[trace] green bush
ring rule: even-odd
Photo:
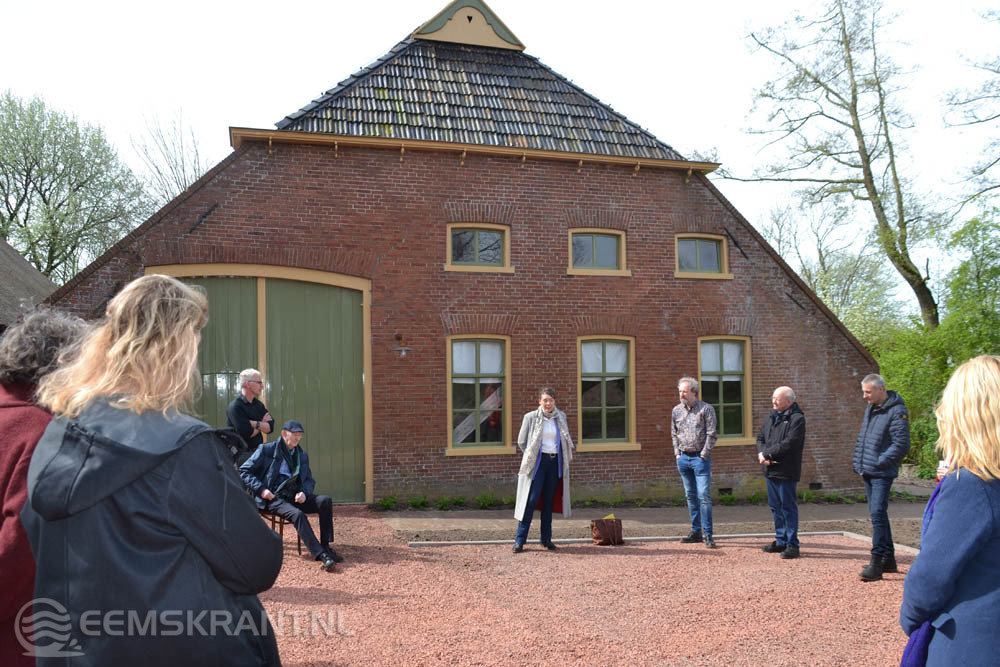
[[[455,496],[450,498],[451,505],[455,507],[465,507],[466,499],[462,496]]]
[[[500,501],[503,506],[509,506],[513,507],[516,503],[516,496],[503,496]]]
[[[479,509],[489,509],[497,504],[498,500],[492,492],[486,492],[476,497],[474,500]]]
[[[747,502],[754,505],[759,504],[764,500],[766,500],[766,494],[761,491],[754,491],[747,496]]]
[[[441,497],[434,500],[436,507],[440,510],[445,511],[451,508],[451,499],[448,497]]]
[[[728,493],[730,494],[721,494],[719,497],[719,503],[722,505],[729,506],[737,504],[737,498],[734,494]]]
[[[382,498],[377,503],[379,508],[383,510],[391,510],[395,508],[397,501],[395,496],[390,495]]]
[[[797,493],[799,502],[804,503],[809,503],[814,501],[816,497],[816,492],[806,489],[800,489]]]
[[[427,507],[428,501],[425,495],[423,495],[410,497],[407,501],[410,507],[414,509],[422,509]]]

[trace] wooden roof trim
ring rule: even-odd
[[[417,150],[495,155],[525,158],[529,157],[542,159],[589,163],[626,165],[633,167],[649,167],[709,173],[720,167],[720,163],[678,160],[671,160],[583,153],[553,151],[502,146],[489,146],[477,144],[338,135],[276,130],[230,127],[230,142],[235,151],[246,141],[266,142],[270,145],[276,143],[345,146],[358,146],[399,150]]]
[[[522,51],[525,47],[488,5],[483,0],[454,0],[431,19],[416,29],[410,36],[411,38],[486,46]],[[456,14],[463,9],[472,9],[482,15],[486,22],[488,30],[493,32],[490,37],[480,34],[456,18]],[[448,23],[454,20],[455,24],[451,27]]]

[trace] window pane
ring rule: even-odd
[[[742,401],[742,378],[738,376],[725,376],[723,379],[723,403],[738,403]]]
[[[626,409],[608,409],[606,413],[606,439],[624,439],[626,436]]]
[[[453,380],[452,396],[454,409],[466,409],[475,407],[475,381],[471,378],[459,378]]]
[[[583,380],[581,388],[581,399],[583,407],[601,407],[601,382],[598,380]]]
[[[582,359],[581,361],[583,373],[599,373],[603,372],[603,365],[602,361],[603,347],[602,342],[585,342],[581,344],[582,352]]]
[[[606,361],[605,372],[610,373],[627,373],[628,361],[628,343],[607,342],[605,346]]]
[[[457,444],[464,443],[475,443],[476,432],[475,423],[475,412],[457,411],[453,413],[453,443]]]
[[[587,267],[593,265],[592,238],[590,235],[580,235],[574,234],[572,237],[573,259],[573,267]]]
[[[682,239],[677,241],[678,263],[679,270],[688,270],[693,271],[697,270],[697,244],[695,239]]]
[[[614,269],[618,268],[618,244],[619,238],[616,236],[602,235],[595,236],[596,246],[596,265],[601,268],[610,268]]]
[[[501,412],[497,411],[490,412],[481,413],[482,422],[480,425],[480,443],[490,443],[495,444],[503,441]]]
[[[742,417],[742,406],[728,406],[723,408],[723,427],[721,435],[741,435],[743,430]]]
[[[591,439],[602,439],[601,416],[602,410],[586,409],[582,411],[582,437],[584,440]]]
[[[719,242],[708,240],[699,240],[697,244],[698,248],[699,270],[706,272],[720,272],[719,251]]]
[[[475,262],[474,232],[470,230],[460,230],[452,232],[452,262]]]
[[[744,367],[743,364],[743,349],[744,347],[742,342],[723,342],[723,361],[724,365],[723,370],[728,371],[742,371]]]
[[[502,381],[498,378],[480,378],[480,390],[482,395],[480,405],[480,409],[487,410],[496,410],[502,408]]]
[[[503,372],[503,347],[502,343],[496,342],[481,342],[479,345],[479,373],[500,374]]]
[[[711,404],[717,404],[719,401],[719,383],[718,378],[712,377],[714,378],[703,378],[701,388],[701,400]]]
[[[503,247],[502,238],[502,233],[493,231],[485,231],[481,230],[478,232],[479,244],[479,251],[478,262],[502,265],[502,255]]]
[[[626,379],[621,377],[614,378],[606,378],[605,403],[606,406],[623,406],[627,405],[626,398]]]
[[[452,343],[452,353],[453,357],[452,364],[452,369],[453,373],[462,374],[472,374],[476,372],[475,365],[475,343],[470,341],[457,341]]]
[[[702,373],[714,373],[721,371],[719,344],[716,342],[703,342],[701,345],[701,369]]]

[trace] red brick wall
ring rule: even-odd
[[[515,435],[523,413],[537,405],[536,388],[550,383],[576,432],[576,338],[581,335],[614,334],[635,336],[637,425],[641,452],[579,453],[572,474],[576,497],[600,493],[678,494],[680,486],[670,444],[669,419],[679,376],[696,375],[697,337],[709,335],[751,336],[754,430],[768,411],[774,386],[792,385],[808,420],[802,486],[819,481],[825,490],[860,487],[849,462],[863,409],[858,381],[874,367],[703,179],[696,175],[686,184],[683,172],[621,166],[572,163],[469,155],[461,166],[459,154],[408,151],[401,162],[397,152],[379,149],[319,147],[245,144],[238,153],[114,249],[111,259],[93,266],[58,302],[89,316],[99,312],[107,298],[147,265],[204,262],[262,263],[332,271],[372,279],[374,495],[513,493],[519,456],[446,457],[446,334],[493,333],[512,335],[511,422]],[[513,274],[444,272],[447,222],[472,220],[510,225]],[[567,228],[581,226],[626,229],[629,277],[567,276]],[[728,233],[743,250],[728,242],[732,280],[680,280],[673,277],[675,232]],[[754,446],[719,447],[713,458],[713,486],[746,489],[761,482]],[[404,359],[394,352],[398,332],[412,349]]]

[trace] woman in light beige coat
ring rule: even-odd
[[[552,513],[558,510],[566,519],[571,513],[569,473],[573,452],[573,445],[564,413],[556,408],[553,388],[546,387],[541,390],[538,408],[524,415],[518,439],[518,447],[524,452],[519,473],[514,517],[519,521],[513,549],[515,554],[523,551],[535,507],[541,510],[541,543],[547,550],[557,550],[552,541]]]

